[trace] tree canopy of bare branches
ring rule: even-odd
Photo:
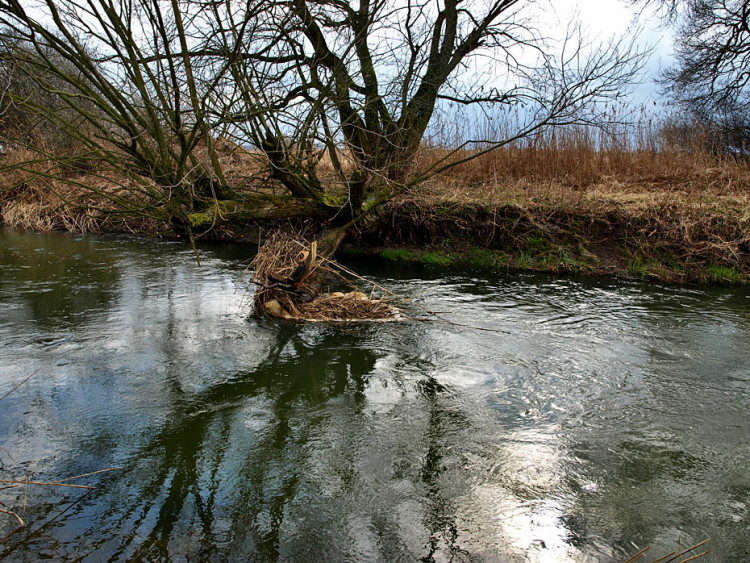
[[[42,0],[32,7],[19,0],[0,0],[0,37],[5,45],[0,58],[5,65],[17,64],[40,89],[57,95],[76,118],[29,99],[15,99],[64,130],[107,168],[128,176],[128,194],[107,194],[125,208],[169,221],[176,230],[190,230],[190,214],[220,201],[232,201],[246,218],[310,215],[341,231],[369,217],[395,195],[413,189],[436,172],[549,126],[581,122],[593,102],[617,96],[639,69],[644,59],[627,40],[594,47],[572,31],[562,46],[554,46],[532,23],[536,2],[515,0],[250,0],[240,3],[215,0]],[[422,169],[414,160],[434,113],[443,103],[461,106],[497,105],[522,108],[518,129],[500,138],[464,139],[441,159]],[[230,185],[215,146],[219,138],[229,139],[262,158],[270,177],[285,189],[286,194],[252,194]],[[324,159],[334,171],[334,179],[320,177],[319,168]]]
[[[664,72],[664,81],[671,96],[700,120],[717,126],[726,138],[725,143],[731,145],[746,143],[750,138],[750,2],[743,0],[642,0],[636,3],[658,6],[667,23],[675,25],[676,36],[675,53],[676,63]]]
[[[750,3],[745,0],[662,0],[659,4],[668,20],[676,23],[676,66],[668,71],[667,77],[673,84],[680,98],[700,108],[718,108],[735,107],[739,104],[746,106],[749,102],[747,89],[750,79]]]

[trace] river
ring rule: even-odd
[[[334,326],[248,319],[247,247],[204,246],[200,268],[189,248],[181,244],[136,238],[25,234],[0,232],[0,397],[34,374],[0,402],[0,478],[52,483],[105,469],[120,468],[64,481],[95,489],[33,484],[0,489],[0,502],[23,517],[28,526],[0,543],[0,558],[22,561],[53,560],[424,561],[621,561],[647,545],[652,559],[711,537],[709,561],[741,561],[750,559],[750,292],[746,289],[679,287],[636,282],[439,270],[350,258],[348,266],[454,323],[412,321]],[[15,528],[13,515],[0,514],[0,538]]]

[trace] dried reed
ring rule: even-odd
[[[300,234],[292,234],[282,231],[276,231],[270,235],[249,266],[253,271],[251,282],[257,286],[254,300],[255,312],[260,315],[310,321],[347,321],[396,319],[398,312],[386,295],[376,299],[359,292],[353,278],[344,274],[344,270],[333,261],[316,254],[316,242],[309,242]],[[349,293],[337,292],[321,295],[319,289],[323,277],[334,278],[351,289]]]
[[[23,487],[24,492],[23,497],[23,506],[24,510],[26,506],[26,493],[29,485],[48,487],[62,487],[66,488],[92,490],[96,488],[92,486],[68,483],[66,482],[102,473],[122,469],[121,467],[112,467],[53,481],[33,481],[28,478],[20,479],[0,479],[0,483],[7,484],[2,490]],[[5,503],[0,500],[0,506],[5,507],[0,509],[0,514],[5,514],[13,518],[17,525],[4,536],[0,538],[0,544],[2,544],[19,531],[28,525],[18,513],[18,510],[10,510]],[[40,370],[38,369],[24,379],[0,397],[0,402],[11,394],[37,374]],[[5,451],[9,458],[13,459],[8,452],[4,448],[0,448]],[[0,462],[0,468],[4,470],[4,464]]]
[[[707,544],[710,540],[710,538],[683,550],[681,547],[679,551],[673,551],[664,556],[651,561],[651,563],[685,563],[699,559],[711,553],[710,549],[696,554],[691,553],[699,548]],[[624,562],[625,563],[634,563],[644,558],[646,553],[651,548],[647,547],[642,549]],[[690,554],[687,558],[683,558],[683,556],[687,555]]]

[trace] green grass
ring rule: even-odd
[[[628,269],[629,273],[643,280],[648,278],[653,266],[652,262],[645,261],[641,256],[637,256],[628,262]]]
[[[206,213],[194,213],[187,216],[187,217],[191,227],[194,228],[198,228],[211,225],[213,222],[213,218]]]
[[[514,249],[500,250],[477,247],[449,252],[437,250],[424,251],[393,248],[382,250],[379,255],[386,260],[397,262],[444,267],[465,267],[497,272],[504,271],[539,271],[588,275],[602,272],[599,259],[580,243],[560,245],[539,236],[531,236]],[[690,280],[697,281],[695,276],[688,278],[689,269],[672,254],[662,252],[658,256],[638,254],[633,251],[627,264],[629,274],[642,280],[657,280],[670,283],[683,283]],[[711,264],[700,271],[698,278],[703,283],[729,285],[749,283],[748,277],[735,267],[718,264]],[[351,249],[347,253],[357,254],[362,251]]]
[[[532,264],[533,266],[534,261],[533,257],[528,252],[522,251],[516,258],[516,262],[515,266],[520,269],[532,269]]]
[[[744,277],[740,271],[733,267],[717,264],[711,264],[704,269],[704,275],[709,283],[720,284],[737,284],[745,281]]]
[[[507,255],[500,255],[495,251],[476,247],[472,247],[469,252],[466,258],[466,263],[470,266],[478,268],[495,269],[503,260],[507,260]]]
[[[526,241],[526,249],[529,253],[534,254],[539,254],[550,250],[551,246],[548,240],[541,236],[531,236]]]
[[[418,256],[414,253],[410,251],[403,249],[385,249],[380,253],[380,257],[387,260],[401,262],[418,262],[419,260]]]
[[[404,249],[385,249],[380,253],[380,257],[389,261],[424,264],[439,266],[449,266],[454,264],[459,261],[458,257],[454,254],[450,254],[438,251],[420,252],[415,252]]]
[[[422,255],[421,259],[422,263],[440,266],[447,266],[455,263],[456,259],[453,255],[447,254],[437,251],[429,252]]]

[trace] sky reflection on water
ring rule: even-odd
[[[648,544],[655,555],[712,536],[713,561],[738,560],[750,555],[747,527],[750,480],[745,467],[750,454],[750,372],[745,351],[750,348],[750,302],[746,291],[656,287],[633,283],[451,273],[358,263],[353,267],[455,321],[495,332],[439,323],[394,323],[338,327],[247,320],[241,249],[207,249],[200,270],[185,247],[130,239],[56,237],[5,233],[0,239],[0,332],[0,392],[40,368],[40,373],[2,402],[0,413],[0,471],[5,478],[59,479],[117,465],[124,469],[75,481],[98,486],[91,492],[29,487],[25,517],[30,527],[0,545],[0,556],[19,561],[38,557],[108,559],[443,561],[548,561],[619,560]],[[21,502],[22,490],[5,489],[0,497],[10,508]]]

